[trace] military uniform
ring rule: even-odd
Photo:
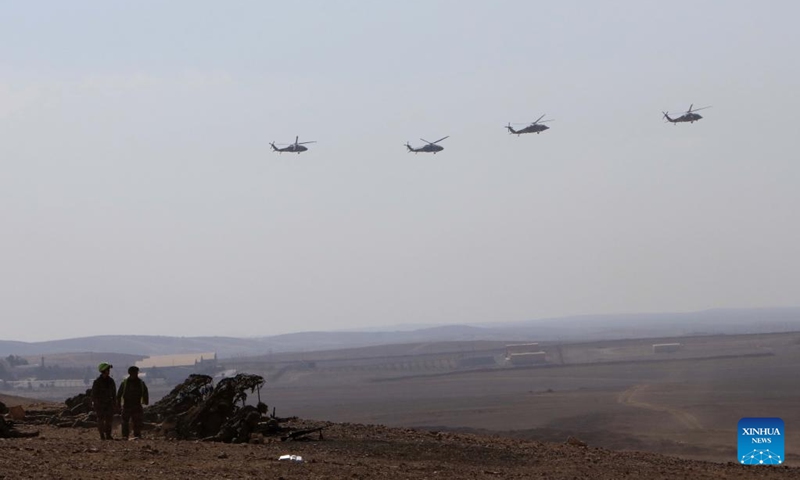
[[[116,391],[116,385],[114,380],[108,375],[102,374],[94,380],[91,392],[92,405],[97,417],[97,423],[100,436],[102,440],[112,440],[112,423],[117,404],[115,395]]]
[[[117,400],[122,406],[122,437],[128,438],[130,431],[130,423],[133,423],[133,434],[136,438],[141,437],[141,433],[143,422],[143,405],[149,404],[149,393],[145,382],[132,373],[134,369],[138,376],[138,368],[132,366],[129,370],[131,376],[122,381],[116,396]]]

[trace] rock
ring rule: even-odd
[[[565,443],[569,445],[586,448],[588,445],[584,442],[575,437],[571,436],[569,436]]]

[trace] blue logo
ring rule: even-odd
[[[784,437],[785,436],[783,419],[778,418],[742,418],[738,423],[738,458],[740,464],[751,465],[781,465],[785,460]]]

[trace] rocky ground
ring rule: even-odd
[[[0,438],[0,479],[224,479],[274,478],[283,479],[349,478],[426,479],[538,478],[547,479],[745,479],[800,478],[800,468],[781,466],[744,466],[733,463],[722,464],[681,459],[652,453],[615,451],[587,446],[576,439],[562,443],[547,443],[487,435],[427,431],[379,426],[289,419],[282,425],[295,432],[323,426],[322,434],[313,433],[296,440],[282,441],[279,435],[253,438],[254,443],[236,444],[168,439],[150,430],[142,439],[102,441],[94,428],[59,427],[41,423],[40,419],[14,422],[14,428],[21,433],[39,433],[33,438]],[[22,398],[0,395],[0,400],[10,406],[21,405],[30,412],[61,411],[64,405],[41,403]],[[278,460],[282,455],[299,455],[303,461]]]
[[[325,424],[322,440],[314,433],[309,440],[283,442],[278,438],[267,438],[264,444],[231,444],[170,440],[154,437],[131,441],[99,441],[96,430],[80,428],[60,428],[44,425],[22,425],[22,431],[39,430],[39,437],[20,439],[0,439],[0,479],[200,479],[299,478],[479,479],[484,478],[603,479],[709,479],[800,478],[800,469],[791,467],[759,467],[691,461],[643,452],[620,452],[569,444],[543,443],[488,436],[419,431],[370,425],[340,424]],[[282,461],[278,458],[285,454],[301,455],[303,462]]]

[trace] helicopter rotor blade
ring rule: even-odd
[[[316,143],[316,141],[307,141],[305,142],[295,143],[295,145],[303,145],[305,144]]]
[[[690,111],[693,112],[694,112],[706,109],[711,108],[711,106],[706,106],[704,107],[699,108],[692,110]]]
[[[419,139],[426,143],[430,144],[434,143],[433,142],[428,141],[422,138]]]
[[[690,104],[690,106],[687,112],[687,113],[691,113],[692,112],[693,104]]]
[[[296,136],[296,140],[295,140],[294,144],[298,144],[299,136]]]
[[[534,124],[539,123],[540,120],[545,117],[546,114],[545,114],[541,116],[537,119],[537,120],[532,123]]]
[[[448,136],[450,135],[446,136],[434,142],[431,143],[436,144],[450,137]]]

